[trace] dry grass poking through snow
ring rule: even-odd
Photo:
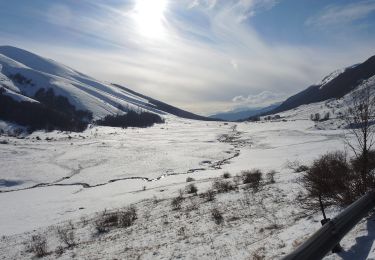
[[[99,213],[90,219],[83,219],[75,224],[69,223],[64,227],[54,228],[57,233],[47,229],[41,236],[46,238],[46,244],[42,244],[47,258],[56,259],[69,259],[73,257],[85,259],[107,259],[113,257],[125,259],[272,259],[290,251],[295,238],[285,234],[289,226],[299,221],[298,215],[302,213],[288,209],[292,198],[271,182],[261,180],[261,173],[257,171],[248,171],[234,177],[224,176],[210,183],[211,187],[197,194],[190,192],[192,183],[188,184],[188,189],[182,190],[175,198],[160,200],[156,199],[146,200],[124,209]],[[33,253],[22,248],[22,252],[15,255],[20,259],[30,257]],[[258,183],[254,186],[249,184],[250,179]]]

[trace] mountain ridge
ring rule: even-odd
[[[147,111],[161,115],[165,115],[169,114],[185,118],[199,120],[214,120],[212,119],[189,112],[139,93],[126,87],[115,84],[102,82],[51,59],[48,59],[23,49],[11,46],[0,46],[0,86],[6,89],[6,94],[17,99],[23,96],[27,99],[33,99],[38,102],[35,98],[36,93],[42,88],[46,90],[51,89],[57,94],[67,98],[72,105],[78,109],[85,110],[92,112],[94,119],[99,119],[109,115],[113,115],[130,111]]]
[[[315,84],[310,86],[285,100],[280,106],[266,113],[267,114],[273,114],[293,109],[299,106],[313,103],[335,98],[342,98],[346,94],[350,92],[363,82],[363,81],[368,79],[375,75],[375,54],[362,63],[353,65],[345,69],[327,82],[325,82],[325,79],[333,74],[334,72],[324,77],[320,84]]]

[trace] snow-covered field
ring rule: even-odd
[[[168,118],[167,123],[144,129],[126,129],[93,127],[80,134],[55,132],[49,133],[36,132],[22,140],[15,137],[0,136],[0,259],[32,259],[32,254],[26,251],[26,244],[33,234],[43,234],[47,237],[49,254],[46,259],[207,259],[277,259],[291,251],[316,230],[320,228],[320,213],[304,210],[299,203],[299,195],[303,190],[297,179],[302,175],[287,167],[288,163],[298,160],[301,164],[308,164],[323,153],[344,148],[342,140],[343,130],[319,130],[311,120],[295,120],[290,113],[288,119],[275,122],[239,123],[207,122]],[[370,259],[375,257],[373,241],[375,227],[374,216],[362,221],[341,241],[345,251],[339,255],[329,255],[328,259]],[[269,183],[265,174],[263,184],[257,193],[241,184],[233,191],[217,194],[214,201],[207,201],[200,194],[208,190],[216,178],[220,178],[225,171],[233,176],[228,180],[235,183],[235,176],[242,171],[259,168],[265,173],[275,169],[275,183]],[[103,210],[116,210],[132,204],[136,207],[138,216],[133,225],[127,228],[114,229],[104,234],[97,234],[93,219],[98,218]],[[77,245],[58,253],[54,251],[62,244],[57,239],[56,226],[67,226],[68,221],[72,221]],[[185,190],[187,177],[195,178],[193,182],[198,188],[198,196],[183,194],[182,209],[172,210],[171,200],[179,195],[179,190]],[[213,207],[223,214],[224,222],[218,225],[211,218]],[[338,209],[329,208],[328,214],[331,218],[338,213]]]

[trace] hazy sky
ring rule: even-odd
[[[316,0],[97,0],[0,0],[0,45],[13,45],[56,60],[98,79],[125,85],[134,90],[200,114],[207,114],[239,107],[255,107],[269,104],[289,96],[320,80],[324,76],[336,69],[363,61],[375,53],[375,1]]]

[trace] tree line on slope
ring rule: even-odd
[[[56,130],[81,132],[86,129],[88,124],[92,118],[92,115],[90,111],[77,110],[69,102],[67,98],[59,95],[55,95],[52,89],[45,91],[44,89],[40,90],[36,93],[35,98],[42,103],[24,101],[18,102],[11,97],[5,94],[5,89],[0,87],[0,119],[28,127],[28,131],[32,132],[36,130],[42,130],[51,131]]]
[[[34,98],[41,103],[24,101],[18,102],[11,97],[5,94],[5,89],[0,87],[0,119],[28,127],[30,133],[36,130],[42,130],[51,131],[55,130],[81,132],[87,128],[88,124],[92,122],[93,117],[91,112],[86,110],[77,110],[69,101],[66,97],[60,95],[56,95],[53,89],[40,89],[35,93]],[[110,115],[94,122],[98,125],[117,127],[149,127],[156,123],[162,123],[165,121],[158,115],[147,112],[142,112],[138,113],[134,111],[128,111],[127,114],[117,115]]]
[[[95,123],[98,125],[105,126],[120,127],[124,128],[131,127],[149,127],[155,124],[156,123],[164,123],[164,121],[159,115],[148,112],[142,112],[138,113],[134,111],[130,110],[125,114],[119,115],[121,114],[115,115],[108,115],[102,119],[96,121]]]

